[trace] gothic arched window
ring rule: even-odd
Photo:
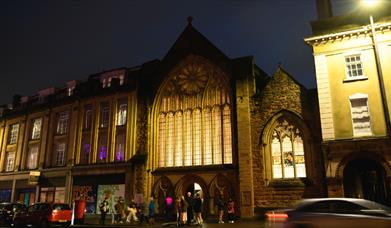
[[[201,57],[191,56],[189,61],[185,61],[170,73],[168,79],[160,90],[156,103],[158,112],[156,121],[158,133],[157,148],[158,167],[172,167],[227,164],[232,164],[232,126],[231,122],[232,114],[230,92],[227,80],[227,76],[220,70]]]
[[[286,120],[280,117],[276,126],[274,127],[270,143],[271,147],[272,175],[273,179],[282,178],[295,178],[306,177],[306,171],[304,154],[304,150],[303,139],[302,134],[298,128]]]

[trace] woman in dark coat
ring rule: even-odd
[[[202,211],[203,199],[201,198],[199,193],[198,192],[195,196],[194,203],[194,210],[196,217],[196,222],[198,225],[202,225],[203,223],[202,215]]]

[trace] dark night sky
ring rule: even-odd
[[[10,103],[14,94],[33,95],[39,90],[49,87],[63,87],[67,81],[75,79],[86,79],[89,75],[114,68],[136,66],[151,60],[163,58],[187,24],[186,18],[190,15],[194,17],[193,25],[198,30],[230,58],[253,55],[258,65],[271,76],[279,63],[302,84],[313,89],[316,84],[311,48],[305,45],[303,39],[311,34],[309,22],[316,19],[316,11],[315,0],[153,0],[18,0],[5,0],[0,2],[0,104]],[[333,0],[333,8],[335,15],[349,10],[355,0]]]

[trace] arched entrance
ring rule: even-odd
[[[374,160],[366,158],[360,158],[350,161],[345,167],[343,176],[344,182],[344,191],[345,197],[362,198],[371,200],[385,204],[387,200],[386,174],[384,169],[380,163]]]
[[[196,193],[200,195],[203,199],[203,215],[204,217],[208,215],[209,213],[207,210],[207,203],[209,200],[209,195],[207,190],[207,186],[204,180],[200,177],[196,175],[188,175],[184,176],[178,181],[176,185],[175,192],[176,196],[182,196],[182,195],[186,197],[188,192],[190,192],[193,198]]]

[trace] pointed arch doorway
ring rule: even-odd
[[[388,196],[387,192],[386,173],[382,165],[377,161],[371,159],[365,158],[359,158],[351,161],[345,166],[344,171],[344,182],[343,180],[344,187],[344,191],[345,197],[362,198],[378,202],[384,204],[387,200]]]

